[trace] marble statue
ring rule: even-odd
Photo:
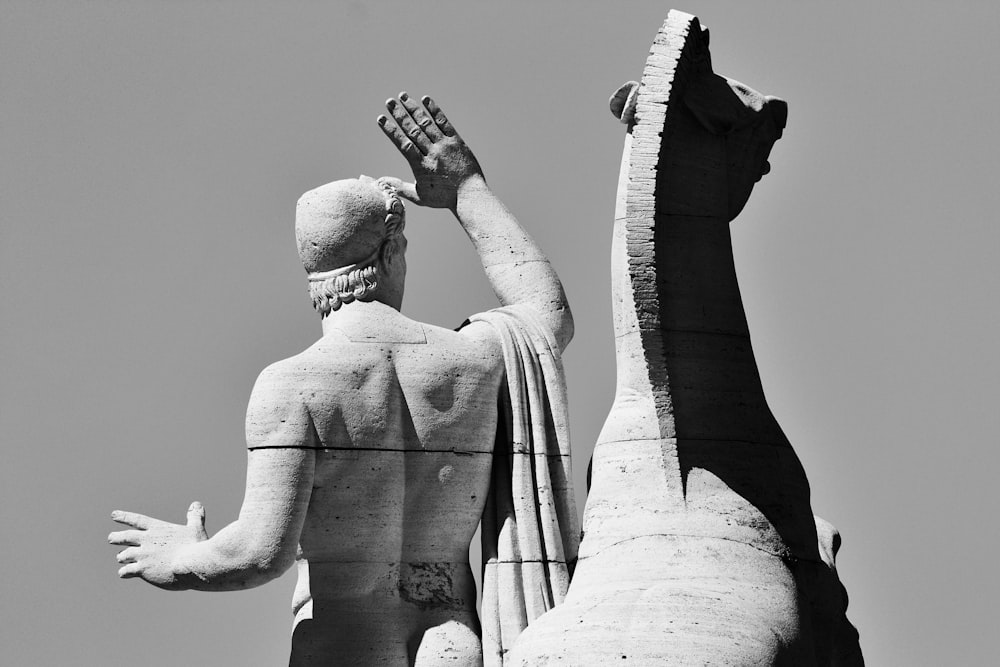
[[[617,366],[616,396],[595,448],[577,567],[565,602],[528,628],[515,645],[509,662],[514,665],[862,665],[857,633],[845,617],[846,597],[833,564],[840,537],[831,525],[813,516],[806,473],[767,405],[754,357],[734,266],[729,225],[743,208],[755,183],[769,171],[768,154],[785,127],[787,104],[712,72],[708,33],[693,16],[672,10],[656,37],[640,83],[628,82],[611,98],[612,111],[627,127],[612,242],[612,284]]]
[[[378,124],[411,166],[416,182],[362,177],[330,183],[303,194],[296,209],[296,236],[313,304],[322,318],[322,337],[304,352],[265,368],[252,391],[246,421],[248,456],[245,498],[238,519],[209,538],[202,505],[193,502],[183,526],[120,510],[112,518],[128,528],[111,534],[108,541],[125,547],[118,555],[121,578],[137,577],[163,589],[236,590],[264,584],[297,563],[291,665],[500,665],[520,631],[565,597],[580,531],[571,491],[565,393],[559,355],[573,335],[573,321],[559,279],[537,245],[488,187],[476,158],[432,99],[415,100],[403,93],[390,101]],[[471,240],[502,307],[473,316],[456,332],[415,321],[399,313],[406,274],[403,198],[419,205],[450,210]],[[476,611],[476,590],[468,558],[469,544],[482,517],[485,558],[482,627]]]

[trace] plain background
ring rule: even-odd
[[[385,98],[401,90],[435,96],[480,158],[492,186],[547,251],[564,282],[577,318],[577,337],[565,355],[577,469],[581,476],[612,397],[614,376],[608,256],[623,127],[607,112],[607,97],[625,80],[639,78],[650,43],[670,6],[661,2],[370,3],[4,2],[0,5],[0,344],[2,661],[12,665],[275,665],[287,662],[293,575],[244,594],[165,593],[136,581],[117,581],[108,513],[118,507],[180,522],[190,500],[205,502],[211,532],[235,518],[243,495],[243,416],[250,387],[263,366],[304,349],[320,334],[292,239],[294,203],[301,192],[338,177],[410,174],[374,122]],[[997,305],[1000,191],[997,65],[1000,5],[992,2],[690,2],[682,7],[711,27],[715,70],[790,102],[789,128],[772,153],[772,170],[733,227],[738,272],[768,400],[811,476],[814,510],[843,531],[840,574],[851,592],[851,614],[870,665],[981,665],[995,661],[998,583],[997,494],[1000,309]],[[451,327],[495,303],[470,245],[449,214],[409,207],[407,315]]]

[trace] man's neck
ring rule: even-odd
[[[398,309],[377,300],[365,301],[355,301],[341,305],[338,309],[330,311],[326,316],[322,318],[321,323],[324,335],[328,334],[332,329],[339,329],[344,326],[362,322],[377,327],[380,321],[390,318],[396,318],[399,314]]]
[[[378,301],[353,301],[332,312],[322,320],[323,336],[336,335],[345,337],[353,342],[398,343],[426,343],[426,338],[423,326],[401,314],[398,309],[389,304]]]

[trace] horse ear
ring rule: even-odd
[[[634,121],[634,117],[639,86],[639,83],[635,81],[628,81],[617,89],[610,99],[609,104],[612,114],[623,123],[630,124]]]
[[[779,137],[782,130],[786,127],[788,114],[788,106],[786,101],[774,96],[766,96],[766,106],[771,110],[776,126],[779,130]]]

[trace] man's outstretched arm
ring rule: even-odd
[[[288,400],[287,385],[273,366],[261,374],[250,400],[247,417],[248,465],[245,497],[239,518],[209,538],[205,529],[205,512],[200,503],[191,503],[186,524],[175,524],[131,512],[113,511],[112,519],[130,528],[110,534],[109,543],[127,547],[118,554],[121,578],[139,577],[156,586],[171,590],[193,589],[211,591],[240,590],[260,585],[282,574],[293,563],[312,488],[314,472],[314,431],[304,406]]]
[[[535,242],[522,228],[516,219],[489,188],[476,158],[434,101],[426,95],[419,103],[402,92],[399,97],[386,101],[391,119],[381,115],[377,120],[385,133],[408,161],[415,176],[414,185],[390,178],[402,196],[420,205],[451,209],[471,240],[482,261],[487,277],[502,305],[528,304],[535,308],[553,333],[561,351],[573,336],[573,320],[561,283],[549,262]]]

